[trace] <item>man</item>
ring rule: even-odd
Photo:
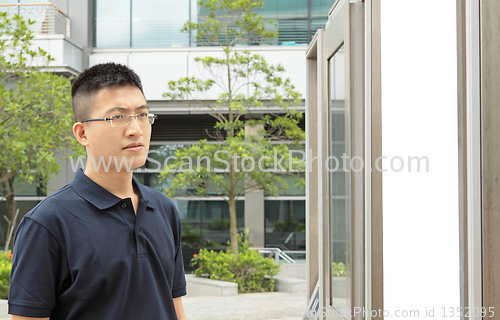
[[[112,320],[158,320],[185,319],[181,298],[186,292],[182,259],[180,218],[173,202],[159,191],[139,184],[130,169],[141,167],[145,163],[151,135],[151,126],[156,116],[149,113],[139,77],[131,70],[123,65],[108,63],[94,66],[84,72],[75,80],[72,90],[72,103],[76,122],[73,127],[74,136],[87,150],[87,166],[85,172],[79,169],[72,182],[44,200],[24,216],[16,232],[9,299],[9,311],[12,319]]]

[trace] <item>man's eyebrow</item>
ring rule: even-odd
[[[115,111],[128,111],[129,109],[125,107],[121,106],[115,106],[108,110],[106,114],[108,114]],[[137,111],[143,109],[149,109],[148,105],[142,105],[134,109]]]

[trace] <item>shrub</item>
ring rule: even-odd
[[[182,237],[181,239],[182,247],[187,248],[198,247],[202,246],[200,244],[200,233],[199,229],[193,231],[189,225],[185,222],[184,221],[182,228]]]
[[[184,221],[182,228],[182,237],[181,242],[183,248],[197,248],[201,247],[220,248],[224,246],[217,243],[210,239],[205,239],[204,243],[200,243],[200,231],[198,227],[193,231],[189,225]]]
[[[10,275],[12,263],[12,253],[3,251],[1,251],[0,254],[0,299],[7,299],[8,297],[10,286]]]
[[[207,229],[209,230],[213,230],[228,231],[229,229],[230,224],[230,220],[226,219],[217,219],[212,221],[207,225]]]
[[[288,221],[283,222],[277,221],[273,222],[274,233],[275,232],[304,232],[305,230],[305,223],[302,223],[297,220],[290,220]]]
[[[332,263],[332,276],[335,277],[341,277],[345,276],[345,267],[344,263],[340,262],[337,263],[333,262]]]
[[[239,259],[236,261],[234,256],[230,249],[218,253],[211,250],[202,249],[192,257],[191,264],[195,270],[195,276],[201,277],[203,276],[212,279],[238,283],[238,292],[242,293],[253,292],[272,292],[274,289],[274,277],[279,270],[280,266],[275,263],[273,259],[263,257],[258,251],[250,249],[251,245],[245,240],[242,239],[242,235],[238,235]],[[247,238],[248,238],[248,231],[246,231]]]

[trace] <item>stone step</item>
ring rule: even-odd
[[[188,297],[215,296],[236,296],[238,293],[238,287],[237,283],[223,281],[197,277],[192,274],[188,274],[185,276],[186,280],[186,288]]]
[[[306,292],[306,280],[302,279],[293,278],[284,276],[276,276],[274,277],[275,281],[275,291],[278,292],[287,292],[291,293]]]

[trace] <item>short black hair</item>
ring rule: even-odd
[[[109,63],[98,64],[87,69],[75,79],[72,85],[72,90],[71,94],[72,100],[72,106],[76,122],[81,121],[88,118],[91,110],[94,103],[93,99],[98,91],[105,88],[111,88],[117,86],[123,86],[129,84],[135,86],[140,89],[143,95],[144,94],[141,82],[139,76],[131,69],[124,65],[111,62]]]

